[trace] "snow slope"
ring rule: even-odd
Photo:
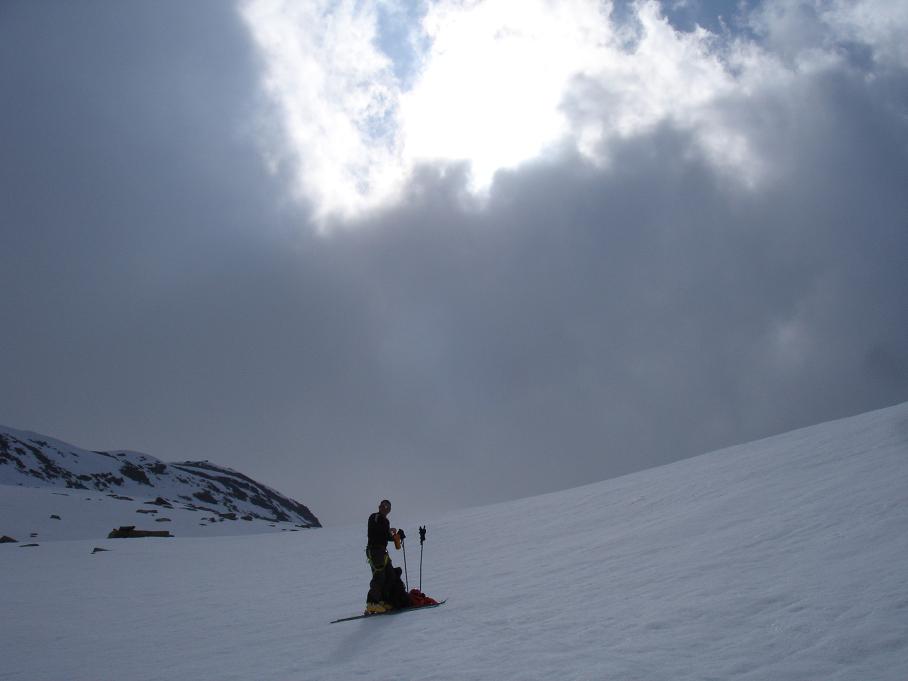
[[[428,594],[450,599],[442,608],[331,625],[327,621],[362,609],[369,574],[362,556],[367,508],[363,508],[363,526],[294,533],[213,538],[104,540],[111,552],[90,554],[97,541],[51,541],[33,549],[0,544],[2,634],[0,638],[0,679],[221,679],[500,679],[595,679],[675,681],[715,679],[905,681],[908,668],[908,403],[577,489],[426,519],[415,509],[396,509],[391,520],[409,531],[408,564],[411,585],[418,580],[417,524],[429,521],[422,586]]]

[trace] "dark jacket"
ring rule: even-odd
[[[378,548],[386,550],[389,541],[393,539],[390,530],[390,524],[388,519],[379,512],[375,512],[369,516],[368,523],[368,546],[371,548]]]

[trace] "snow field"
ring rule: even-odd
[[[416,509],[394,509],[392,525],[406,528],[410,586],[418,582],[419,549],[417,525],[427,523],[423,591],[450,602],[435,610],[329,625],[331,619],[361,611],[370,575],[362,552],[369,505],[363,507],[363,526],[232,537],[49,542],[33,549],[1,545],[3,631],[0,640],[1,679],[441,679],[601,679],[659,681],[722,679],[905,681],[908,669],[908,411],[908,404],[760,441],[587,487],[424,519]],[[113,551],[89,555],[95,544]],[[394,563],[402,566],[402,553],[391,550]]]
[[[155,490],[138,494],[130,501],[116,498],[98,491],[60,488],[36,488],[0,485],[0,534],[6,534],[24,543],[79,539],[104,539],[111,530],[122,525],[133,525],[142,530],[166,530],[178,537],[207,537],[275,532],[303,531],[295,523],[271,521],[255,518],[251,520],[220,520],[217,511],[190,510],[178,501],[170,508],[149,504],[159,493]],[[165,517],[167,521],[157,522]],[[33,532],[38,536],[31,538]]]

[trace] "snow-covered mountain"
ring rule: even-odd
[[[184,679],[322,680],[545,681],[692,681],[739,679],[749,681],[906,681],[908,667],[908,403],[571,490],[427,518],[418,509],[395,506],[391,523],[407,530],[410,586],[420,580],[417,525],[427,524],[422,581],[424,592],[449,601],[438,609],[329,625],[330,620],[362,611],[370,574],[364,559],[365,521],[373,506],[363,503],[361,525],[295,533],[158,540],[49,541],[32,548],[0,544],[2,635],[0,639],[0,677],[13,681],[41,679],[146,681]],[[404,565],[404,551],[392,552],[395,564]]]
[[[124,524],[138,525],[143,512],[146,520],[161,521],[164,515],[188,518],[195,526],[216,523],[292,524],[298,528],[320,527],[319,521],[307,507],[236,471],[204,461],[167,463],[148,455],[129,451],[98,452],[85,450],[43,435],[0,426],[0,485],[43,489],[45,499],[52,492],[56,497],[67,496],[84,501],[105,501],[112,512],[97,531],[118,519]],[[2,494],[8,501],[30,499],[26,506],[32,509],[41,492],[7,491]],[[69,522],[83,514],[84,507],[70,507]],[[84,522],[69,525],[80,529],[76,536],[85,536]],[[10,533],[0,519],[0,533]],[[73,538],[72,534],[58,533],[57,538]],[[167,523],[177,519],[168,517]]]

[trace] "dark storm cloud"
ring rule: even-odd
[[[667,125],[608,147],[609,165],[598,169],[570,152],[498,175],[486,206],[467,197],[465,166],[421,167],[401,204],[323,237],[314,234],[303,209],[288,203],[282,178],[267,175],[254,142],[259,71],[238,18],[221,4],[118,5],[7,3],[0,12],[0,86],[7,104],[0,109],[3,197],[0,207],[0,316],[2,324],[0,423],[46,432],[90,448],[133,447],[166,459],[206,458],[235,467],[304,501],[328,524],[359,520],[381,497],[393,498],[398,518],[582,484],[779,431],[908,399],[907,144],[904,71],[868,75],[852,65],[724,105],[770,165],[765,179],[750,189],[703,158],[692,132]],[[608,109],[591,99],[583,115]]]
[[[388,216],[358,239],[376,242],[357,250],[370,271],[385,323],[387,361],[401,368],[388,378],[405,396],[411,438],[423,448],[461,458],[474,477],[468,491],[477,500],[577,484],[816,421],[904,399],[908,382],[905,369],[908,328],[902,302],[905,293],[906,207],[901,191],[906,161],[900,150],[905,128],[892,111],[873,103],[859,77],[821,79],[800,95],[762,104],[761,112],[774,111],[761,143],[778,147],[770,156],[784,160],[788,148],[798,153],[780,164],[768,185],[755,193],[714,173],[697,155],[690,135],[667,128],[612,149],[611,170],[597,171],[572,158],[499,176],[488,209],[452,217],[450,183]],[[816,101],[835,108],[818,124]]]
[[[272,281],[270,232],[281,230],[273,221],[276,187],[263,169],[252,139],[257,71],[246,35],[232,8],[216,3],[5,3],[0,24],[0,80],[5,104],[0,110],[3,191],[0,266],[3,319],[4,422],[17,423],[96,447],[134,446],[165,457],[203,456],[200,445],[209,433],[234,419],[244,405],[236,380],[250,373],[253,386],[262,378],[246,361],[255,352],[239,345],[237,331],[287,300],[257,300],[254,286]]]

